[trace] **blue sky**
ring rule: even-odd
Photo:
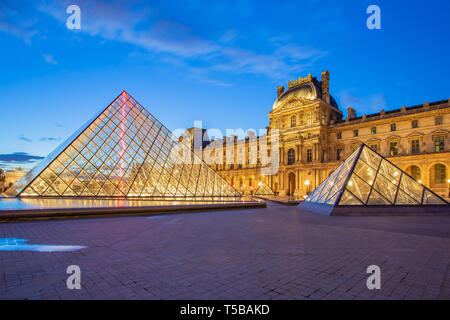
[[[450,2],[446,0],[415,1],[345,0],[247,1],[88,1],[84,0],[34,1],[2,0],[0,4],[0,95],[1,133],[0,146],[0,167],[9,169],[20,166],[30,169],[40,157],[45,156],[94,114],[109,103],[124,89],[128,92],[170,129],[191,127],[194,120],[202,120],[204,128],[228,128],[259,129],[268,125],[268,114],[276,97],[276,87],[309,73],[319,76],[322,71],[329,70],[331,75],[330,90],[343,110],[350,105],[360,114],[370,113],[449,98],[450,45],[448,17]],[[71,3],[81,7],[81,30],[66,29],[66,9]],[[374,3],[381,8],[381,30],[368,30],[366,8]]]

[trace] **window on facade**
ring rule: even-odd
[[[308,111],[307,114],[307,123],[308,125],[312,125],[314,123],[313,112],[314,111]]]
[[[412,140],[411,142],[412,148],[412,152],[413,154],[417,154],[420,153],[419,140]]]
[[[296,116],[292,116],[291,119],[291,126],[292,128],[296,127]]]
[[[353,152],[357,150],[359,147],[359,145],[353,145],[352,150],[353,148]]]
[[[338,132],[337,135],[337,139],[342,139],[342,132]]]
[[[435,137],[435,152],[444,152],[445,147],[444,140],[444,136],[437,136],[439,137]]]
[[[307,149],[307,162],[312,162],[312,149]]]
[[[371,145],[370,148],[376,152],[378,152],[378,145],[374,144],[376,145]]]
[[[411,176],[417,181],[421,180],[421,171],[419,167],[414,165],[412,166],[411,167]]]
[[[396,142],[391,142],[390,145],[390,156],[394,156],[398,155],[398,143]]]
[[[412,123],[412,128],[418,128],[418,120],[413,120]]]
[[[391,131],[391,132],[396,131],[396,124],[394,123],[393,125],[392,123],[390,127]]]
[[[372,127],[371,130],[371,134],[374,135],[377,133],[377,128],[376,127]]]
[[[276,128],[279,129],[281,128],[281,122],[279,118],[277,121],[276,119]]]
[[[342,160],[343,150],[344,149],[338,148],[337,151],[337,160]]]
[[[358,130],[354,130],[354,137],[358,137],[359,133],[359,131]]]
[[[437,184],[441,184],[446,182],[446,169],[445,165],[441,164],[436,164],[435,167],[435,183]]]
[[[295,151],[294,149],[290,149],[288,152],[288,165],[293,165],[295,162]]]
[[[312,134],[310,133],[308,133],[307,136],[308,139],[311,139],[312,138]]]
[[[441,116],[437,116],[435,119],[435,125],[442,125],[443,123],[443,117]]]

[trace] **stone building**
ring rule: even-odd
[[[449,198],[450,178],[449,174],[450,166],[450,99],[387,111],[382,110],[375,114],[357,116],[355,109],[348,108],[346,118],[329,92],[329,72],[325,70],[322,74],[321,82],[311,75],[289,82],[287,90],[283,87],[277,88],[277,98],[269,114],[268,141],[270,142],[271,129],[279,129],[279,171],[272,175],[263,175],[262,170],[265,166],[259,158],[251,162],[252,148],[259,150],[260,144],[250,132],[248,137],[240,140],[235,137],[224,138],[229,141],[216,140],[203,151],[204,158],[214,158],[223,161],[212,161],[212,165],[233,187],[246,194],[252,194],[262,180],[282,196],[292,196],[303,198],[312,191],[363,142],[387,158],[418,181],[442,196]],[[217,152],[219,146],[231,142],[233,146],[231,154],[221,151]],[[272,152],[270,145],[268,155]],[[223,159],[215,158],[223,155]]]

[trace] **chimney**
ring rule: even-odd
[[[284,92],[284,86],[281,86],[277,88],[277,97],[280,97]]]
[[[330,100],[329,85],[329,71],[325,71],[323,72],[322,73],[322,97],[325,102],[329,104],[330,104]]]
[[[353,119],[356,118],[356,111],[352,108],[348,107],[350,108],[347,108],[348,116],[347,118],[349,119]]]

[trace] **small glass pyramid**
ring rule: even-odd
[[[448,203],[435,193],[416,181],[405,172],[400,169],[366,145],[363,144],[316,189],[307,198],[304,202],[334,206],[365,206],[382,205],[386,206],[401,205],[415,206],[424,205],[444,205]]]
[[[206,164],[192,153],[189,146],[184,146],[181,151],[185,150],[193,161],[187,161],[180,155],[179,140],[165,127],[124,90],[112,103],[76,132],[39,164],[6,192],[6,196],[75,197],[134,197],[183,198],[241,196],[238,192]]]
[[[256,190],[254,194],[256,196],[274,196],[275,194],[272,190],[266,183],[262,182],[260,182],[260,184],[258,188]]]

